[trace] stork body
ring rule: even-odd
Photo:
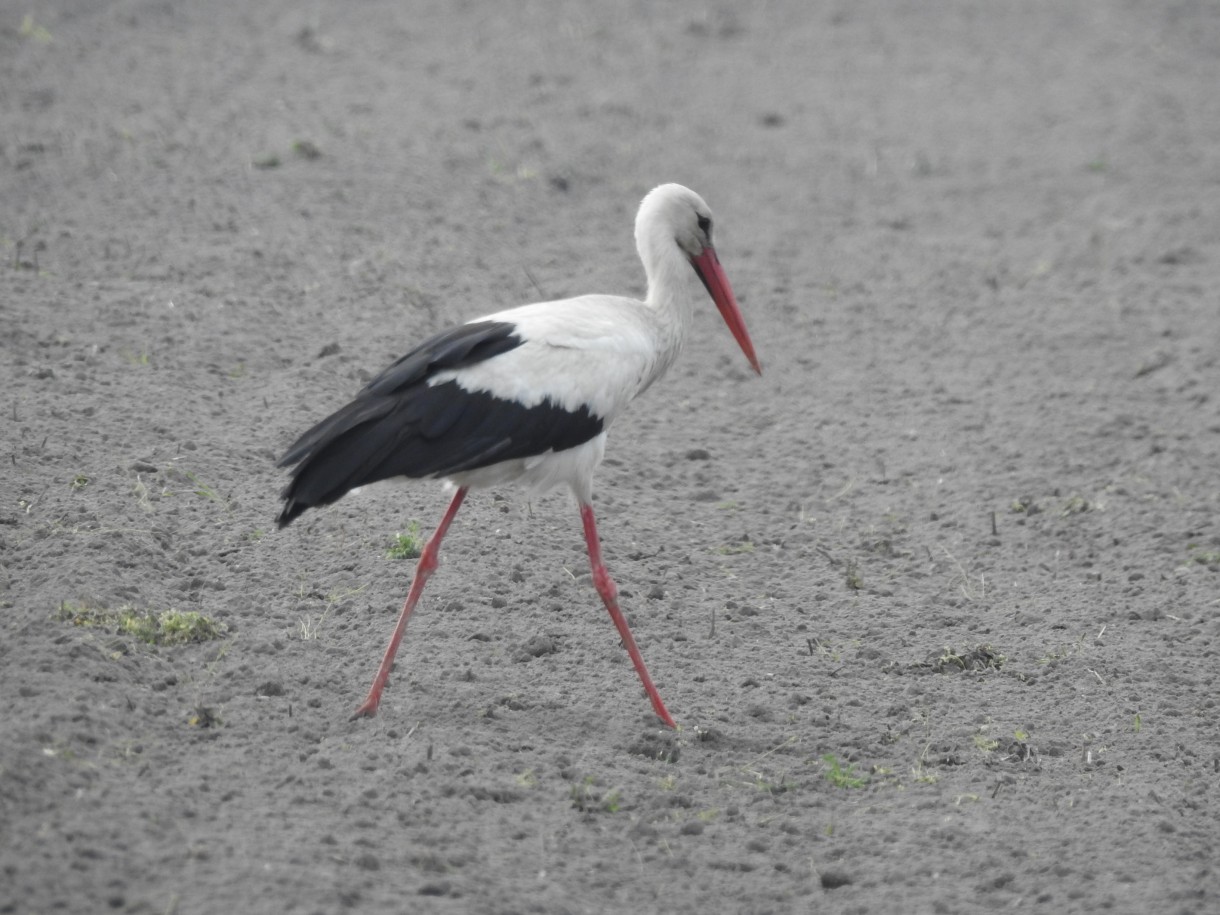
[[[395,477],[447,479],[457,489],[449,507],[421,555],[412,585],[374,683],[355,717],[375,714],[409,617],[437,561],[439,545],[469,489],[517,482],[537,493],[561,484],[569,487],[579,503],[594,584],[607,607],[659,718],[673,728],[674,723],[654,686],[617,602],[617,589],[602,561],[591,501],[593,475],[604,454],[607,430],[617,415],[669,368],[680,350],[689,327],[701,279],[755,371],[761,371],[737,304],[711,243],[711,212],[696,193],[671,183],[647,194],[636,218],[635,236],[649,285],[645,301],[600,294],[526,305],[479,318],[434,336],[390,365],[349,403],[305,433],[281,459],[280,466],[294,466],[278,522],[282,528],[308,508],[329,504],[356,487]]]

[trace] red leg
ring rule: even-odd
[[[675,723],[665,707],[657,690],[654,685],[628,626],[627,622],[618,605],[616,585],[602,561],[600,551],[600,543],[592,508],[590,504],[581,504],[580,509],[592,572],[593,582],[611,616],[652,704],[655,713],[668,727],[677,728]]]
[[[353,715],[352,719],[375,716],[384,689],[388,682],[396,653],[404,635],[408,620],[418,601],[428,579],[438,566],[438,560],[440,544],[464,499],[468,489],[464,487],[458,489],[440,523],[422,551],[410,590],[402,609],[390,641],[366,699]]]

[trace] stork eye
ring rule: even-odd
[[[712,221],[707,215],[699,215],[697,221],[698,226],[701,231],[710,238],[712,226]]]

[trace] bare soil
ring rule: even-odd
[[[1213,3],[1009,2],[453,4],[51,0],[0,11],[0,912],[740,912],[1220,912],[1220,743],[1215,676],[1220,636],[1220,12]],[[434,526],[447,500],[439,485],[373,488],[277,532],[278,456],[292,439],[423,336],[470,316],[541,297],[642,290],[630,229],[640,196],[664,180],[693,186],[717,211],[718,246],[765,366],[756,380],[710,307],[679,365],[613,429],[596,499],[605,551],[639,642],[680,731],[659,727],[589,580],[577,513],[562,493],[528,504],[511,489],[473,495],[454,525],[377,718],[353,721],[410,580],[411,562],[386,558],[396,532]],[[220,639],[152,646],[110,625],[73,625],[78,609],[197,612],[227,627]]]

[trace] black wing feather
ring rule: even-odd
[[[390,395],[424,381],[435,372],[456,369],[482,361],[516,348],[522,341],[514,335],[517,326],[509,322],[492,322],[488,321],[461,325],[436,335],[392,363],[361,390],[354,401],[310,429],[291,446],[278,463],[279,467],[291,466],[301,461],[321,444],[335,439],[359,425],[374,419],[379,411],[389,410],[392,406],[365,395]]]
[[[478,363],[514,349],[524,341],[515,335],[516,325],[510,322],[483,321],[461,325],[437,335],[397,360],[366,385],[359,394],[390,394],[415,384],[442,370],[451,370]]]
[[[481,322],[461,326],[432,338],[394,363],[364,387],[355,399],[305,433],[284,455],[279,466],[296,465],[282,497],[286,503],[277,521],[282,528],[308,508],[335,502],[353,488],[393,477],[436,477],[475,469],[499,462],[575,447],[601,434],[604,422],[585,407],[569,412],[548,400],[531,408],[484,392],[469,392],[453,381],[427,384],[436,373],[468,366],[507,352],[522,344],[514,325],[507,322]]]

